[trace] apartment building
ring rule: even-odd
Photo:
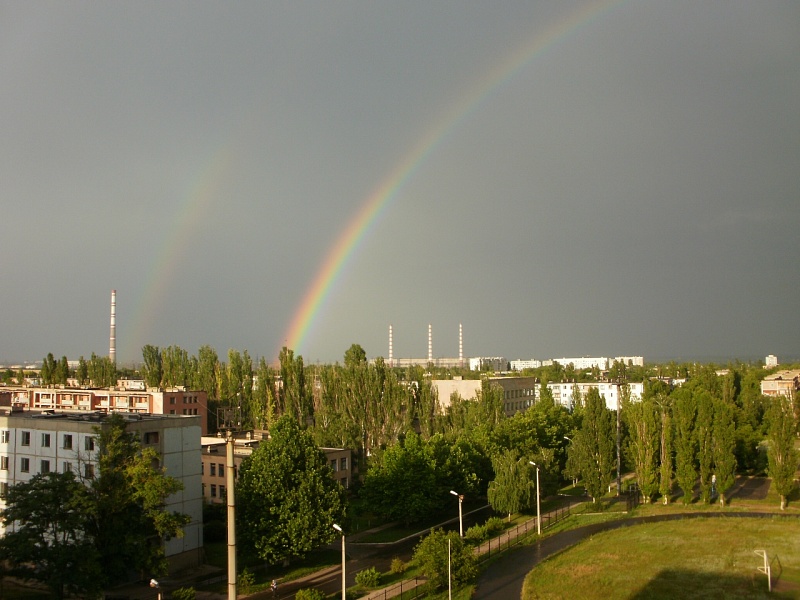
[[[97,429],[107,426],[108,412],[47,411],[25,410],[17,404],[14,408],[0,408],[0,509],[5,508],[4,498],[10,486],[29,480],[38,473],[74,471],[81,478],[88,480],[97,475]],[[126,413],[127,428],[138,435],[143,447],[152,447],[157,451],[167,475],[182,481],[184,489],[167,499],[166,510],[188,514],[191,522],[183,528],[185,536],[164,542],[166,555],[172,571],[200,564],[203,545],[201,479],[199,463],[201,433],[199,416],[169,416]],[[0,523],[0,535],[4,529]]]
[[[800,370],[783,370],[767,376],[761,382],[761,394],[768,396],[785,396],[791,398],[800,390]]]
[[[221,437],[204,436],[201,440],[202,451],[200,468],[202,477],[202,496],[204,501],[210,503],[226,503],[227,487],[227,474],[226,469],[227,455],[226,440]],[[333,479],[338,482],[345,488],[349,488],[352,482],[352,453],[350,449],[336,448],[319,448],[324,452],[327,463],[331,467]],[[234,440],[233,456],[234,468],[234,477],[238,475],[239,468],[243,460],[252,454],[253,450],[257,448],[260,442],[268,437],[268,433],[263,431],[247,431],[238,433]]]
[[[141,386],[121,385],[110,389],[103,389],[68,387],[25,387],[7,388],[0,398],[0,406],[18,406],[24,409],[90,412],[114,412],[142,414],[199,416],[202,433],[206,435],[208,424],[208,402],[207,393],[203,391],[178,388],[163,390],[145,389]]]
[[[504,398],[504,411],[507,416],[511,416],[532,406],[535,398],[535,392],[537,385],[537,380],[533,377],[488,377],[488,381],[502,389]],[[435,388],[440,406],[443,410],[450,406],[453,393],[464,400],[477,398],[482,386],[482,380],[465,380],[459,377],[448,380],[432,380],[431,385]]]
[[[572,410],[574,402],[575,388],[580,392],[582,399],[591,388],[597,388],[600,394],[605,400],[607,408],[617,410],[617,404],[620,400],[620,386],[614,382],[550,382],[546,385],[551,392],[555,401]],[[642,397],[645,385],[641,382],[632,382],[626,384],[629,388],[631,401],[639,401]],[[538,402],[540,394],[540,389],[536,388],[536,398]]]

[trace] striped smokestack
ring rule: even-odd
[[[460,367],[463,367],[463,338],[462,325],[460,322],[459,327],[459,363]]]
[[[430,323],[428,326],[428,362],[432,362],[433,360],[432,345],[432,328]]]
[[[392,367],[393,365],[393,333],[392,326],[390,323],[389,328],[389,347],[388,358],[389,366]]]
[[[116,363],[116,290],[112,290],[111,293],[110,322],[110,333],[109,358],[112,363]]]

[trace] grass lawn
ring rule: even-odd
[[[527,576],[523,590],[523,600],[566,598],[598,599],[623,598],[673,599],[678,598],[797,598],[800,594],[800,519],[775,517],[762,519],[733,518],[696,519],[639,525],[599,534],[563,552],[539,565]],[[766,576],[756,570],[764,561],[753,550],[765,549],[771,562],[774,593],[768,594]]]

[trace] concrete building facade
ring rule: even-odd
[[[767,376],[761,382],[761,394],[772,397],[781,396],[792,398],[800,391],[800,370],[783,370]]]

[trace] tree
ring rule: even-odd
[[[458,586],[472,581],[477,574],[476,558],[473,549],[466,544],[456,531],[446,533],[440,529],[436,529],[420,541],[414,550],[413,559],[434,590],[447,586],[449,572],[454,585]]]
[[[393,520],[400,520],[407,524],[419,521],[433,513],[441,506],[443,494],[447,494],[448,490],[438,490],[434,459],[429,454],[422,438],[413,432],[409,432],[405,439],[387,448],[380,456],[375,458],[366,474],[360,496],[375,512]]]
[[[659,476],[660,481],[659,492],[662,496],[665,505],[669,503],[672,492],[673,484],[673,439],[672,412],[667,397],[661,396],[660,411],[661,409],[660,468]]]
[[[781,510],[785,510],[787,497],[794,489],[796,484],[794,478],[800,458],[795,447],[795,424],[791,400],[779,396],[773,399],[769,408],[768,415],[769,428],[768,471],[776,491],[780,496]]]
[[[713,454],[713,430],[714,416],[713,401],[708,392],[702,391],[694,397],[697,408],[697,417],[695,429],[697,435],[700,484],[700,491],[703,502],[710,503],[711,499]]]
[[[345,368],[350,368],[367,363],[367,356],[365,350],[358,344],[353,343],[344,355],[344,364]]]
[[[85,534],[87,513],[91,510],[91,501],[87,488],[69,472],[37,474],[30,480],[10,487],[6,499],[6,507],[0,514],[7,529],[0,541],[0,559],[9,561],[13,576],[41,581],[49,588],[54,596],[59,599],[71,595],[92,598],[98,596],[101,588],[101,566],[92,538]]]
[[[182,526],[189,522],[188,516],[166,510],[166,498],[184,489],[180,481],[166,475],[154,448],[142,448],[136,433],[128,432],[126,422],[120,414],[113,414],[106,422],[104,427],[96,429],[98,440],[98,475],[89,482],[92,501],[87,528],[100,554],[105,578],[110,585],[125,580],[131,569],[144,570],[157,576],[166,573],[167,567],[162,542],[169,538],[182,536]]]
[[[733,406],[724,400],[714,400],[713,446],[714,468],[716,478],[716,484],[721,505],[725,505],[725,493],[734,483],[737,464],[735,454],[736,438],[735,433],[734,410]]]
[[[534,497],[535,486],[531,478],[529,465],[521,461],[516,451],[508,450],[492,460],[495,473],[495,478],[489,485],[487,494],[489,503],[495,511],[507,513],[510,522],[511,515],[531,506],[531,502]]]
[[[76,377],[78,381],[79,385],[87,385],[89,381],[89,373],[88,364],[84,357],[80,355],[78,368],[76,373]]]
[[[697,413],[694,401],[690,392],[682,390],[678,390],[675,395],[673,407],[674,424],[675,468],[676,480],[683,492],[683,504],[688,504],[692,501],[694,494],[693,490],[697,477],[696,455],[697,451],[697,442],[694,428],[695,418]]]
[[[647,398],[627,406],[625,413],[630,435],[629,446],[630,452],[636,473],[636,479],[645,504],[649,503],[652,497],[658,490],[658,466],[657,461],[659,436],[657,408],[652,398]]]
[[[241,464],[236,490],[238,506],[237,533],[244,549],[271,563],[303,557],[312,550],[333,540],[337,536],[332,523],[342,522],[345,510],[344,490],[332,477],[324,455],[316,446],[310,433],[302,429],[294,418],[285,414],[273,425],[270,439],[264,442]]]
[[[581,429],[576,433],[569,447],[569,453],[575,453],[575,460],[587,490],[595,503],[600,498],[611,481],[615,467],[614,444],[615,436],[611,413],[607,408],[604,400],[596,387],[591,387],[586,394],[584,413]]]
[[[147,344],[142,349],[143,359],[142,374],[147,386],[153,388],[160,388],[162,384],[163,374],[163,363],[161,351],[159,347]]]

